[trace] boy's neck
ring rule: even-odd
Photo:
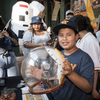
[[[72,48],[74,49],[68,50],[64,50],[64,54],[66,55],[70,55],[77,51],[79,49],[76,47]]]

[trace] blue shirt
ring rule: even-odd
[[[94,64],[90,56],[86,53],[80,49],[77,50],[77,51],[72,54],[67,56],[65,55],[64,54],[64,50],[61,51],[65,58],[67,58],[70,63],[74,66],[75,66],[74,71],[75,72],[79,75],[86,79],[91,85],[93,85],[94,77]],[[90,100],[90,94],[87,94],[74,85],[66,76],[66,84],[65,82],[64,86],[57,90],[53,92],[52,93],[55,99],[56,100]]]
[[[16,43],[14,42],[8,37],[4,35],[4,37],[2,38],[0,38],[0,48],[2,48],[8,51],[10,50],[11,51],[16,45]],[[16,34],[9,28],[8,27],[7,31],[10,37],[17,40],[18,42],[18,38]],[[1,25],[0,30],[3,30],[4,27],[3,28]]]

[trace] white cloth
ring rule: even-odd
[[[97,39],[100,44],[100,30],[96,32]]]
[[[76,46],[89,54],[93,61],[94,62],[95,70],[100,70],[100,49],[99,44],[97,40],[92,34],[91,32],[90,32],[86,34],[81,40],[79,39],[76,44]]]
[[[47,28],[47,26],[43,19],[42,18],[43,25],[46,30]]]
[[[30,7],[35,7],[39,9],[41,11],[43,11],[45,8],[45,6],[37,1],[33,1],[30,3]]]
[[[37,1],[32,1],[29,6],[31,6],[29,7],[33,10],[32,14],[33,12],[33,16],[38,16],[40,12],[42,12],[45,8],[46,7]]]
[[[23,36],[23,45],[28,42],[33,43],[40,43],[47,44],[45,43],[51,39],[49,33],[46,31],[42,31],[45,33],[42,35],[35,35],[34,33],[34,37],[31,31],[26,31]],[[24,56],[25,56],[33,49],[29,48],[25,48],[24,46]]]

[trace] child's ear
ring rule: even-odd
[[[79,34],[76,34],[76,42],[79,38]]]

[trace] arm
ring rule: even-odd
[[[68,74],[67,77],[79,88],[84,92],[86,93],[90,93],[92,91],[92,87],[93,87],[86,79],[80,76],[76,73],[73,71],[72,72],[69,76]]]
[[[32,32],[28,31],[26,31],[23,36],[23,46],[26,48],[33,48],[43,46],[45,45],[42,43],[32,43]]]
[[[28,42],[24,44],[24,47],[29,48],[33,48],[42,46],[46,46],[42,43],[36,43],[38,44],[33,43],[30,43]]]
[[[16,46],[18,46],[18,41],[15,39],[10,37],[10,36],[6,30],[5,32],[4,30],[3,35],[5,35],[11,39],[12,41],[16,43]]]
[[[100,95],[98,91],[96,90],[98,77],[98,70],[95,70],[94,73],[94,82],[92,94],[93,98],[99,99],[100,97]]]
[[[64,62],[64,64],[63,68],[62,66],[63,70],[62,74],[67,76],[70,80],[71,81],[80,89],[84,92],[86,93],[90,93],[92,90],[92,85],[84,78],[80,76],[76,73],[73,71],[72,72],[72,68],[71,65],[67,59],[68,58],[65,58],[63,64]]]
[[[92,87],[96,89],[98,76],[98,70],[95,70],[94,73],[94,87]]]
[[[16,43],[16,46],[18,46],[18,41],[16,39],[9,37],[12,41]]]
[[[91,57],[93,61],[95,66],[94,77],[94,82],[92,94],[93,98],[97,98],[96,99],[100,98],[99,92],[96,90],[97,86],[98,74],[98,70],[100,70],[99,56],[100,55],[99,52],[100,54],[99,44],[95,39],[90,43],[89,41],[87,48],[88,46],[87,51],[88,53]]]

